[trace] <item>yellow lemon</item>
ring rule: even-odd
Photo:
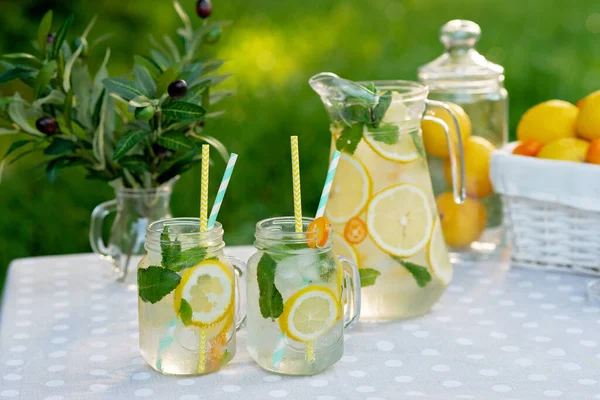
[[[444,284],[448,284],[452,280],[453,271],[445,241],[444,240],[443,233],[440,228],[440,222],[436,219],[427,251],[427,258],[430,266],[436,275]]]
[[[576,126],[579,110],[576,106],[568,102],[560,100],[551,100],[539,104],[526,111],[521,118],[517,127],[517,139],[523,142],[528,139],[532,139],[544,144],[546,144],[557,139],[572,137],[576,137]]]
[[[329,288],[325,286],[311,285],[297,292],[288,299],[284,305],[283,311],[278,320],[282,333],[294,340],[302,342],[308,342],[313,341],[329,331],[339,317],[341,308],[334,292]]]
[[[442,158],[447,158],[449,157],[447,140],[443,128],[438,124],[432,121],[422,120],[421,125],[425,150],[430,154]],[[470,119],[462,107],[454,103],[446,102],[457,118],[461,136],[463,143],[471,134],[472,128]],[[458,140],[455,123],[451,115],[443,108],[439,107],[426,110],[426,115],[433,116],[443,120],[448,126],[451,138],[456,144]]]
[[[590,143],[586,140],[574,138],[563,138],[546,144],[538,154],[538,158],[556,160],[579,162],[584,162]]]
[[[333,182],[326,211],[328,219],[333,223],[344,223],[361,212],[367,203],[371,193],[371,180],[364,166],[353,156],[343,153],[340,158],[334,182]]]
[[[416,186],[411,184],[401,184],[385,189],[374,196],[368,207],[367,220],[368,231],[374,242],[385,252],[395,256],[406,257],[413,255],[424,247],[429,239],[431,233],[433,222],[431,207],[424,192]]]
[[[363,136],[365,140],[377,154],[385,159],[401,163],[407,163],[415,160],[419,158],[419,154],[414,142],[413,138],[407,131],[399,132],[399,127],[395,125],[391,125],[384,126],[375,132],[370,132],[365,124],[365,131]]]
[[[440,195],[436,198],[436,203],[442,229],[446,243],[451,247],[456,248],[462,248],[467,246],[480,237],[486,226],[487,218],[485,209],[480,201],[472,198],[467,198],[463,204],[455,204],[452,192],[448,192]]]
[[[577,132],[580,137],[588,140],[592,140],[600,138],[600,91],[596,91],[582,99],[580,107],[580,111],[577,119],[576,126]]]
[[[180,314],[182,303],[184,299],[191,309],[191,324],[203,327],[214,324],[231,314],[233,299],[233,277],[229,267],[217,260],[205,260],[193,267],[186,269],[182,275],[181,281],[174,293],[174,306],[176,313]]]
[[[466,141],[464,147],[465,163],[466,189],[469,196],[478,198],[482,198],[492,193],[493,190],[489,174],[491,156],[495,148],[489,141],[481,137],[471,136]],[[452,185],[452,181],[450,160],[446,160],[444,168],[446,179],[449,185]]]

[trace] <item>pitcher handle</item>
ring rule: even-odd
[[[112,258],[108,246],[106,246],[102,237],[103,225],[104,220],[108,215],[117,211],[117,203],[116,198],[102,203],[95,207],[92,213],[89,237],[89,241],[93,252],[101,256]]]
[[[361,304],[361,291],[359,270],[356,264],[346,257],[337,256],[338,259],[343,266],[345,290],[343,290],[344,311],[344,328],[349,329],[357,322],[360,316]]]
[[[436,123],[440,125],[444,131],[446,137],[450,159],[453,188],[453,193],[454,201],[458,204],[464,203],[466,197],[465,176],[465,169],[464,148],[459,126],[458,121],[455,115],[448,105],[443,102],[431,100],[426,100],[427,106],[440,107],[445,109],[451,116],[457,132],[457,149],[454,145],[448,125],[442,119],[432,116],[427,115],[422,118]]]
[[[228,256],[228,258],[234,267],[235,277],[235,289],[236,293],[235,310],[236,331],[241,330],[245,324],[247,315],[246,292],[246,285],[247,285],[245,277],[246,269],[246,263],[237,257]]]

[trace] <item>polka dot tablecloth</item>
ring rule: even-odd
[[[0,318],[0,400],[7,398],[28,400],[121,399],[199,400],[204,399],[392,400],[418,397],[430,399],[600,399],[600,309],[585,298],[586,277],[509,268],[507,263],[497,261],[456,267],[454,281],[431,313],[420,318],[386,324],[358,324],[345,336],[345,354],[341,361],[320,375],[309,377],[283,377],[267,373],[253,363],[245,350],[245,333],[239,333],[238,352],[234,360],[219,372],[201,377],[171,377],[158,374],[145,364],[138,351],[136,292],[112,283],[109,265],[92,255],[67,256],[21,259],[11,263],[5,289]],[[249,247],[229,248],[229,253],[245,259],[253,252]]]

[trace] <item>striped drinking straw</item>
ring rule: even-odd
[[[341,153],[339,151],[335,150],[332,156],[323,190],[315,217],[316,218],[322,217],[324,214],[329,197],[329,196],[335,176]]]
[[[238,155],[232,152],[229,159],[214,203],[211,212],[208,222],[208,229],[211,229],[215,223],[227,189],[228,185],[236,163]]]

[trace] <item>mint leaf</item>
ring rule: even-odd
[[[274,280],[275,278],[276,263],[270,255],[265,252],[258,263],[257,270],[257,278],[259,289],[259,306],[261,314],[265,319],[270,318],[275,319],[279,317],[283,311],[283,300],[281,295],[275,286]]]
[[[181,243],[177,240],[171,241],[168,230],[169,229],[166,225],[161,234],[160,239],[161,243],[162,265],[164,267],[170,269],[176,264],[179,258],[181,251]]]
[[[179,311],[179,315],[181,319],[185,326],[187,326],[191,324],[192,317],[193,313],[193,311],[189,303],[183,298],[182,297]]]
[[[165,268],[157,266],[151,266],[145,269],[143,268],[138,269],[138,287],[139,297],[144,301],[154,304],[173,291],[178,285],[181,279],[179,275],[175,272]]]
[[[203,247],[195,247],[180,252],[177,259],[174,263],[170,265],[169,269],[174,271],[179,272],[187,268],[192,267],[205,260],[206,260],[207,249]]]
[[[380,95],[378,104],[374,107],[371,114],[372,118],[371,123],[374,128],[378,128],[379,127],[384,116],[391,103],[392,99],[391,92],[384,91]]]
[[[398,257],[394,257],[395,260],[406,268],[413,276],[416,282],[419,287],[424,287],[433,279],[427,268],[417,264],[406,261]]]
[[[361,286],[361,287],[365,287],[374,285],[378,276],[382,275],[381,274],[380,272],[374,269],[368,268],[360,268],[359,271]]]
[[[356,104],[352,104],[344,107],[342,119],[350,123],[357,122],[362,124],[366,124],[370,123],[372,119],[371,114],[372,109],[364,105]]]
[[[415,130],[409,132],[410,135],[417,150],[417,151],[422,159],[425,159],[426,157],[425,151],[422,138],[419,135],[419,130]]]
[[[233,357],[231,353],[227,350],[226,349],[220,360],[220,364],[218,365],[223,365],[229,362]]]
[[[397,143],[400,135],[399,128],[396,124],[384,124],[377,128],[369,128],[369,135],[375,140],[388,144],[392,145]]]
[[[345,126],[340,137],[336,141],[336,147],[338,151],[347,153],[352,155],[355,151],[363,136],[363,125],[358,123],[350,126]]]

